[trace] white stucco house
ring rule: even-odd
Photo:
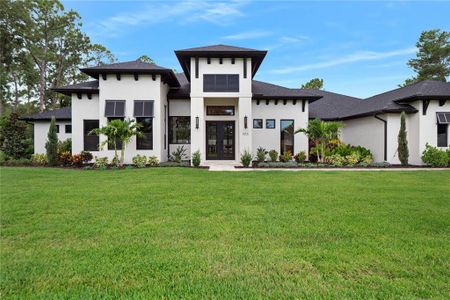
[[[54,89],[55,91],[71,96],[71,107],[27,116],[25,120],[34,123],[35,153],[44,153],[50,118],[55,115],[59,129],[58,136],[60,140],[72,138],[72,152],[91,151],[93,155],[113,158],[113,149],[98,147],[105,137],[88,135],[91,130],[105,125],[110,120],[118,118],[132,118],[143,125],[144,138],[135,138],[126,147],[125,162],[129,163],[136,154],[155,156],[161,161],[167,161],[171,152],[182,146],[188,149],[187,160],[193,151],[200,150],[202,163],[221,160],[238,162],[242,153],[247,150],[255,154],[258,147],[277,151],[281,154],[290,150],[293,154],[303,151],[308,152],[308,138],[303,134],[294,134],[295,129],[306,127],[309,119],[342,120],[346,125],[342,133],[343,142],[364,146],[372,150],[375,160],[398,163],[396,153],[398,129],[400,125],[399,116],[401,111],[408,113],[407,123],[411,164],[421,164],[420,155],[427,143],[436,146],[448,146],[448,126],[450,119],[450,87],[450,83],[426,81],[375,96],[364,100],[325,91],[292,89],[252,79],[266,56],[267,51],[222,45],[216,45],[174,51],[184,72],[176,74],[170,69],[138,61],[125,62],[80,69],[95,80]]]

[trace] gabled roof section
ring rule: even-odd
[[[322,96],[312,90],[296,89],[292,89],[281,86],[260,81],[252,80],[252,87],[253,99],[269,100],[272,99],[283,99],[304,100],[308,100],[311,102],[321,98]]]
[[[309,118],[313,119],[318,118],[322,120],[333,120],[337,119],[342,116],[347,114],[357,107],[357,106],[362,104],[363,100],[362,99],[340,94],[322,90],[303,89],[312,92],[322,96],[323,97],[316,101],[309,106]]]
[[[175,52],[176,55],[184,72],[187,76],[188,81],[190,78],[190,58],[193,57],[230,58],[252,58],[252,76],[255,75],[264,58],[268,51],[263,50],[259,50],[219,44],[220,45],[215,45],[177,50]]]
[[[53,116],[54,116],[56,120],[62,121],[66,121],[71,120],[71,107],[66,107],[62,108],[49,111],[45,111],[40,113],[37,113],[26,116],[20,118],[21,120],[30,121],[50,121]]]
[[[159,66],[155,64],[139,61],[129,61],[118,63],[108,64],[85,68],[79,69],[84,73],[97,79],[98,79],[100,74],[109,74],[113,73],[126,74],[155,74],[162,75],[163,79],[167,81],[170,86],[178,87],[179,83],[173,71],[167,68]]]
[[[87,93],[96,94],[100,93],[98,88],[99,84],[98,80],[93,80],[95,81],[89,81],[71,85],[69,85],[57,88],[53,88],[52,90],[69,96],[73,93]]]

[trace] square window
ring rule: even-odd
[[[253,128],[258,129],[262,129],[263,127],[263,119],[254,119],[253,122]]]
[[[65,133],[72,133],[72,126],[70,125],[65,125]]]
[[[266,119],[266,129],[275,129],[275,119]]]

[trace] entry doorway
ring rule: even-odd
[[[235,160],[235,121],[206,121],[206,160]]]

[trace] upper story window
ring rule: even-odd
[[[134,103],[134,117],[153,117],[154,113],[154,101],[152,100],[135,100]]]
[[[203,92],[239,92],[239,74],[203,74]]]
[[[234,106],[207,106],[207,115],[214,116],[234,116],[235,114],[235,110]]]
[[[124,117],[125,115],[125,101],[123,100],[106,100],[105,103],[105,117]]]

